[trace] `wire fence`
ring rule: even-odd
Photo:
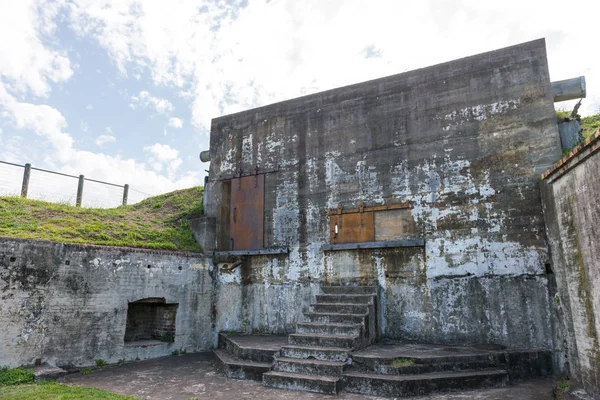
[[[122,185],[86,178],[82,175],[78,176],[33,167],[29,164],[21,165],[0,160],[0,196],[20,196],[26,198],[66,204],[82,207],[107,208],[113,208],[121,205],[134,204],[150,196],[149,194],[130,188],[128,184]]]

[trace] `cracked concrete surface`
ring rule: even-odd
[[[128,363],[104,368],[87,375],[77,373],[66,376],[64,383],[69,384],[93,387],[152,400],[185,400],[190,398],[209,399],[292,399],[296,400],[309,399],[380,399],[376,397],[345,393],[335,396],[304,392],[288,391],[263,387],[260,382],[228,379],[217,374],[212,365],[212,353],[196,353]],[[546,400],[552,398],[553,378],[517,382],[508,387],[434,395],[426,397],[413,397],[414,400],[461,400],[465,399],[482,400]]]

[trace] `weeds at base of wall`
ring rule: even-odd
[[[571,387],[571,383],[569,378],[565,376],[565,377],[560,378],[555,384],[553,390],[554,399],[558,400],[562,400],[566,399],[566,395]]]
[[[180,348],[178,351],[177,349],[171,352],[172,357],[173,356],[176,356],[181,354],[182,355],[187,353],[187,350],[184,348]]]
[[[9,386],[30,383],[34,382],[34,376],[31,371],[21,367],[11,369],[7,367],[2,367],[0,370],[0,386]]]
[[[108,364],[102,359],[98,359],[96,360],[95,361],[96,367],[100,368],[105,366]]]

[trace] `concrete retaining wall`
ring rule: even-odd
[[[243,171],[278,169],[265,175],[264,247],[289,247],[289,255],[248,257],[241,268],[231,273],[219,272],[216,302],[230,307],[217,307],[216,329],[287,333],[292,330],[321,284],[359,282],[379,285],[382,334],[392,338],[408,338],[439,342],[494,342],[513,347],[553,348],[555,341],[550,290],[545,268],[548,258],[539,190],[539,176],[561,153],[543,39],[528,43],[385,78],[320,93],[214,119],[211,130],[211,166],[205,198],[205,212],[217,231],[226,220],[219,208],[223,200],[223,177]],[[425,240],[425,247],[323,252],[321,246],[330,244],[328,210],[342,203],[345,208],[356,208],[361,200],[369,206],[413,201],[410,213],[417,235]],[[219,248],[216,239],[205,248]]]
[[[122,248],[113,248],[0,238],[0,366],[15,366],[34,363],[36,359],[58,366],[89,366],[99,359],[112,363],[122,360],[170,355],[173,350],[201,351],[212,347],[212,280],[209,274],[210,268],[203,257],[197,254],[183,254]],[[173,342],[158,342],[146,347],[127,345],[124,341],[128,303],[145,298],[164,298],[167,303],[178,304]]]
[[[566,349],[572,378],[581,381],[588,392],[594,398],[600,398],[600,348],[599,344],[600,328],[600,201],[600,130],[545,174],[544,188],[543,192],[548,236],[552,257],[552,266],[555,273],[558,291],[555,302],[560,308]]]

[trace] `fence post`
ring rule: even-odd
[[[24,168],[24,172],[22,185],[21,196],[23,198],[27,198],[28,189],[30,176],[31,167],[31,163],[27,163]]]
[[[84,175],[80,175],[79,178],[78,186],[77,190],[76,207],[81,207],[83,191],[84,181]]]
[[[128,197],[129,185],[127,184],[124,185],[123,194],[122,205],[125,206],[127,205]]]

